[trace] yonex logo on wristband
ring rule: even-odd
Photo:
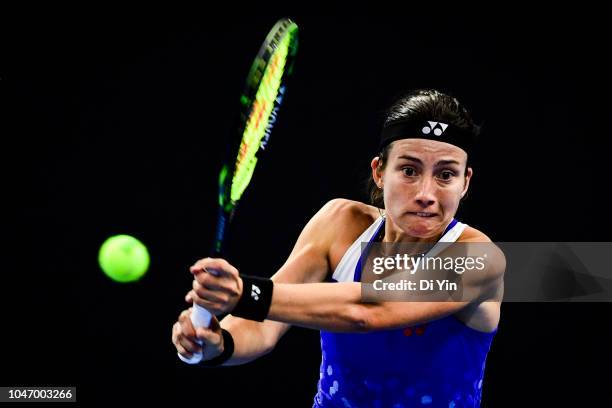
[[[251,288],[251,296],[255,301],[259,300],[259,296],[258,296],[261,292],[261,290],[257,286],[253,284]]]
[[[441,136],[444,132],[448,126],[449,125],[441,122],[429,121],[428,120],[429,126],[422,127],[422,133],[427,135],[430,134],[433,129],[433,131],[434,135],[439,136]]]
[[[240,275],[243,281],[243,292],[231,313],[235,316],[257,321],[264,321],[268,314],[272,300],[273,286],[273,282],[271,279],[245,275]]]

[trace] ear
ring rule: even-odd
[[[382,189],[383,183],[382,179],[383,171],[381,167],[381,162],[378,156],[372,159],[371,164],[372,173],[372,177],[374,181],[378,186],[378,187]]]
[[[461,194],[461,198],[463,198],[467,192],[469,187],[470,181],[473,175],[473,169],[470,167],[468,167],[466,171],[465,178],[465,184]]]

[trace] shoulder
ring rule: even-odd
[[[487,242],[491,243],[492,241],[485,233],[475,228],[468,225],[462,233],[456,242]]]
[[[487,293],[489,298],[500,300],[501,289],[503,292],[503,278],[506,268],[506,258],[502,250],[483,232],[468,225],[457,241],[458,242],[468,243],[467,250],[471,257],[475,258],[482,257],[485,259],[485,273],[479,274],[479,277],[488,288]]]
[[[336,198],[329,201],[313,216],[306,228],[318,237],[319,243],[332,258],[335,259],[335,255],[342,254],[374,221],[380,217],[380,210],[376,207],[357,201],[340,198]]]
[[[290,275],[293,282],[323,281],[328,271],[333,269],[344,252],[359,235],[379,217],[378,208],[360,202],[344,199],[332,199],[322,206],[308,222],[300,234],[286,265],[284,266],[283,279]]]
[[[308,223],[323,237],[329,238],[329,242],[349,240],[354,240],[380,216],[379,209],[361,202],[340,198],[329,200]]]
[[[491,265],[500,273],[503,274],[506,265],[504,253],[486,234],[479,230],[470,226],[467,226],[457,241],[457,242],[472,243],[475,245],[468,245],[468,247],[478,253],[486,253]]]
[[[346,251],[362,233],[376,221],[381,215],[381,209],[361,202],[346,199],[338,198],[329,201],[322,207],[318,214],[319,218],[317,224],[320,225],[321,235],[324,241],[324,247],[330,267],[332,271],[336,268]]]
[[[380,215],[378,208],[366,204],[361,202],[340,198],[336,198],[325,203],[309,221],[303,231],[312,236],[316,236],[320,240],[331,242],[345,235],[351,235],[350,231],[355,230],[362,230],[357,236],[377,219]]]
[[[353,222],[363,222],[369,225],[380,216],[380,212],[378,208],[358,201],[340,198],[336,198],[329,201],[323,206],[319,212],[326,221],[335,223],[348,221]]]

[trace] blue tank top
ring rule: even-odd
[[[413,407],[479,407],[481,398],[486,358],[497,329],[490,333],[480,332],[469,327],[452,315],[429,323],[398,329],[377,331],[366,333],[337,333],[321,331],[322,358],[317,392],[313,407],[365,407],[369,408],[388,407],[392,408]],[[362,272],[359,261],[352,277],[357,282]],[[373,241],[384,224],[384,218],[368,242]],[[446,229],[444,235],[458,224],[454,219]]]

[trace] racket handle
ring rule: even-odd
[[[212,314],[200,305],[194,303],[192,311],[190,317],[192,324],[194,328],[209,327],[212,319]],[[199,353],[194,353],[191,358],[187,358],[177,353],[178,357],[184,362],[190,364],[197,364],[202,360],[203,356],[201,352]]]

